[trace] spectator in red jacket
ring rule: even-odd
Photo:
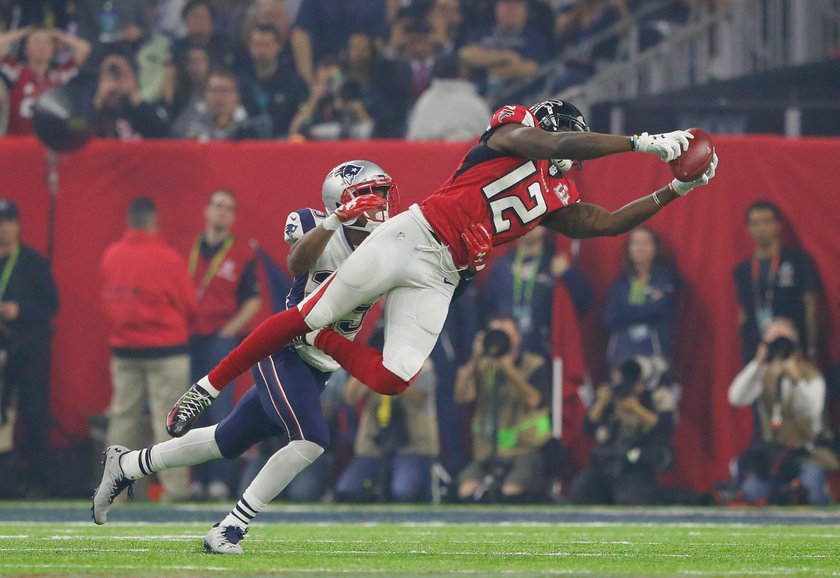
[[[139,197],[132,200],[128,213],[128,229],[122,238],[107,249],[101,263],[103,306],[110,323],[111,369],[113,389],[106,443],[138,447],[149,443],[145,425],[145,408],[149,406],[154,443],[159,443],[169,438],[165,430],[166,415],[170,406],[177,400],[189,383],[190,363],[188,352],[188,331],[197,309],[195,291],[184,260],[157,232],[157,215],[154,203],[149,198]],[[186,469],[159,473],[166,500],[187,499],[189,492],[189,474]]]

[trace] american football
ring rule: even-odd
[[[691,128],[687,131],[694,135],[694,139],[690,141],[688,150],[683,152],[680,156],[669,163],[670,168],[672,173],[678,180],[686,182],[694,180],[698,178],[705,172],[712,160],[714,152],[714,146],[710,135],[702,129],[698,128]]]

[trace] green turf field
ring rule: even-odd
[[[110,522],[101,528],[87,522],[4,521],[0,533],[0,575],[70,575],[101,574],[125,576],[151,575],[286,576],[477,576],[486,577],[586,575],[619,576],[840,576],[840,523],[801,524],[705,523],[661,523],[603,522],[585,523],[469,522],[470,510],[454,510],[455,522],[381,523],[368,521],[380,510],[358,509],[360,522],[285,523],[272,518],[265,523],[255,523],[244,543],[245,556],[222,556],[203,553],[202,540],[213,517],[206,523],[148,522]],[[343,508],[344,520],[352,519],[356,510]],[[329,515],[329,508],[320,507],[313,511]],[[23,506],[15,504],[17,519]],[[144,511],[133,506],[134,515]],[[120,517],[115,509],[112,519]]]

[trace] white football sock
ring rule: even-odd
[[[320,445],[307,441],[293,441],[272,455],[243,494],[242,498],[222,522],[222,526],[234,525],[245,528],[252,519],[288,485],[290,481],[322,454],[324,450]]]
[[[120,465],[124,473],[129,479],[136,480],[149,475],[153,473],[178,467],[191,466],[222,457],[221,452],[215,440],[215,432],[217,425],[191,430],[182,437],[171,439],[148,448],[128,452],[120,457]]]

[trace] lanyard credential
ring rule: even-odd
[[[9,256],[1,274],[0,275],[0,300],[2,300],[8,285],[12,273],[16,265],[20,251],[20,246],[16,244]]]
[[[234,242],[234,236],[231,235],[226,238],[221,247],[214,256],[207,268],[197,292],[199,298],[201,298],[230,250]],[[203,236],[199,235],[196,239],[191,250],[188,265],[190,274],[194,279],[197,268],[201,244]]]
[[[539,272],[539,266],[543,253],[542,249],[538,254],[532,257],[528,266],[527,277],[523,274],[525,269],[523,256],[517,251],[513,266],[513,312],[519,324],[521,331],[526,332],[531,331],[532,319],[531,305]]]
[[[767,274],[765,290],[762,293],[760,285],[760,261],[757,257],[753,257],[751,261],[751,282],[753,294],[753,304],[756,317],[756,321],[760,331],[764,330],[771,320],[773,316],[772,306],[773,302],[775,283],[775,277],[780,265],[780,254],[777,252],[771,259],[770,266]]]

